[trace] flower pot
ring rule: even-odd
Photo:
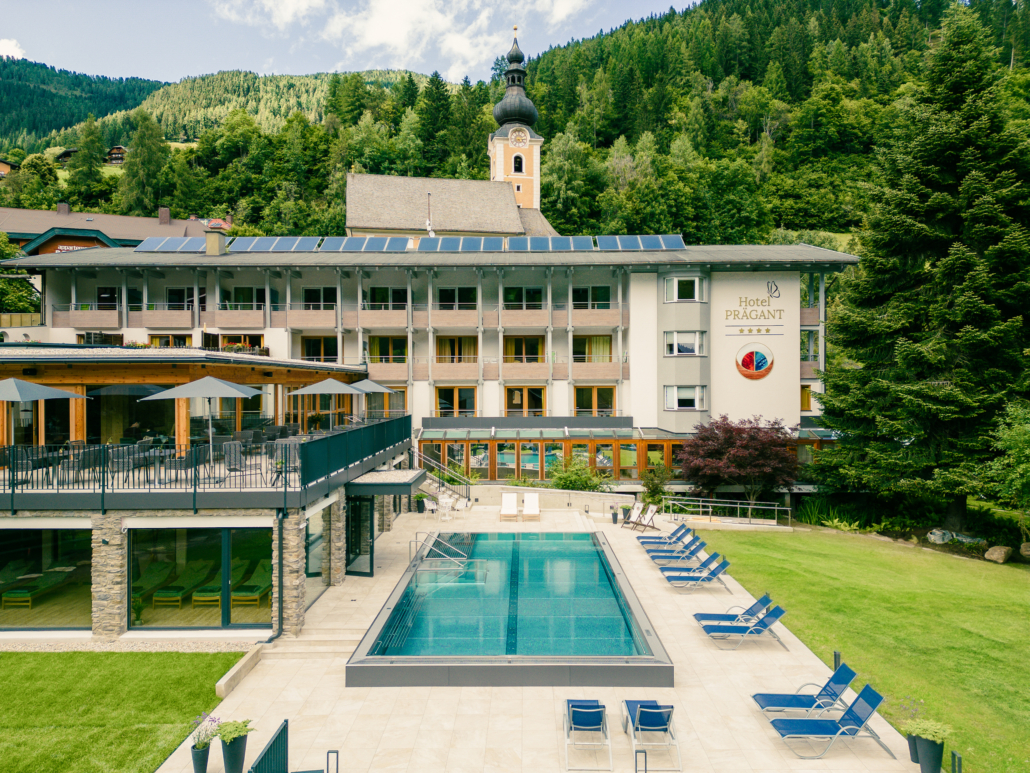
[[[910,755],[911,762],[918,764],[919,763],[918,748],[916,742],[916,737],[910,734],[907,735],[907,739]]]
[[[417,500],[417,512],[421,514],[425,512],[425,500]]]
[[[235,739],[229,743],[222,743],[223,764],[225,773],[242,773],[244,765],[247,737],[248,736],[244,735]]]
[[[210,746],[206,746],[200,750],[196,746],[192,746],[191,749],[193,768],[194,773],[206,773],[208,765],[208,759],[210,750]]]
[[[944,754],[944,743],[934,741],[917,736],[915,736],[918,760],[921,773],[940,773]]]
[[[616,525],[618,522],[618,514],[617,510],[612,512],[612,517],[613,525]]]

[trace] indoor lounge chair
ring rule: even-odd
[[[809,683],[801,686],[793,694],[773,694],[759,693],[751,696],[763,712],[805,711],[809,717],[816,712],[820,714],[837,707],[842,711],[847,707],[843,700],[844,693],[857,674],[845,664],[841,664],[824,685],[814,694],[800,692],[807,687],[819,687],[818,683]]]
[[[508,493],[502,493],[502,502],[500,512],[500,522],[511,521],[516,521],[518,517],[517,494],[513,492]]]
[[[144,598],[152,594],[166,582],[174,569],[174,562],[168,561],[152,561],[132,585],[132,599]]]
[[[192,595],[191,602],[191,608],[210,606],[220,607],[222,588],[222,572],[220,568],[211,580],[195,590]],[[237,558],[232,561],[230,580],[230,589],[234,589],[239,586],[249,564],[246,559]]]
[[[51,569],[42,573],[39,577],[30,579],[29,583],[4,592],[0,598],[0,609],[6,609],[12,607],[21,607],[32,609],[32,605],[35,600],[73,581],[72,572]]]
[[[732,649],[737,649],[745,640],[762,638],[768,636],[774,639],[787,650],[787,647],[772,629],[772,625],[778,621],[785,613],[782,607],[775,606],[759,619],[751,623],[731,625],[720,624],[702,625],[702,629],[708,637],[714,640],[724,640],[739,636],[739,641]]]
[[[824,756],[838,738],[870,737],[874,740],[896,760],[896,757],[880,738],[867,724],[884,698],[867,684],[839,719],[811,718],[799,718],[795,719],[779,718],[771,720],[772,726],[788,746],[801,759],[818,759]],[[826,741],[827,745],[820,753],[813,755],[801,755],[790,745],[789,740],[801,739],[811,741]]]
[[[665,566],[660,567],[660,571],[667,576],[694,576],[707,573],[720,559],[720,554],[713,552],[702,563],[695,567]]]
[[[650,535],[642,535],[637,537],[638,542],[642,545],[649,547],[674,546],[681,543],[690,537],[692,530],[682,523],[673,531],[668,534]]]
[[[162,606],[174,606],[180,609],[185,598],[197,588],[204,584],[214,565],[214,561],[193,561],[186,564],[181,573],[173,583],[155,591],[152,598],[154,608]]]
[[[272,590],[272,567],[270,559],[261,559],[245,584],[241,585],[231,593],[231,608],[253,605],[259,607],[261,598]]]
[[[540,515],[539,494],[534,492],[525,493],[522,517],[522,521],[540,521]]]
[[[680,590],[694,590],[701,587],[705,587],[717,582],[731,592],[720,576],[730,565],[728,561],[724,560],[706,574],[693,574],[663,575],[670,585]]]
[[[598,768],[571,767],[569,759],[569,749],[594,751],[607,748],[609,762],[607,768],[601,768],[609,771],[613,769],[611,742],[607,721],[605,707],[596,700],[567,700],[565,713],[563,719],[565,746],[566,770],[597,770]],[[596,740],[582,740],[582,734],[589,734]]]
[[[633,526],[640,517],[643,507],[643,502],[636,502],[633,506],[629,514],[625,516],[622,523],[622,527]]]
[[[650,752],[664,750],[668,751],[671,757],[675,748],[676,767],[657,767],[649,763],[647,767],[649,771],[678,771],[682,769],[681,757],[673,723],[674,706],[660,705],[654,700],[643,701],[625,700],[622,704],[622,724],[624,732],[629,733],[634,759],[638,748]]]
[[[692,616],[700,624],[715,624],[724,623],[728,624],[747,623],[758,619],[770,605],[773,599],[766,593],[747,609],[741,606],[733,606],[727,609],[726,613],[696,613]]]
[[[13,588],[26,582],[26,581],[19,578],[29,572],[30,561],[22,559],[18,559],[7,562],[0,570],[0,593]]]

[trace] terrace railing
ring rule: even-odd
[[[289,773],[288,720],[284,720],[255,760],[249,769],[249,773]]]
[[[469,499],[472,481],[459,472],[448,468],[412,447],[410,450],[412,467],[426,470],[427,476],[438,490],[446,490],[458,497],[464,499]]]
[[[791,508],[774,502],[752,502],[741,500],[663,496],[662,501],[662,513],[669,516],[674,520],[687,519],[706,519],[711,522],[729,520],[733,522],[760,523],[776,523],[783,517],[789,525],[791,521]]]

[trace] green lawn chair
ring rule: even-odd
[[[272,586],[272,565],[270,559],[262,559],[257,565],[247,582],[231,593],[231,609],[240,606],[252,606],[260,607],[260,601],[263,596],[270,593]]]
[[[185,598],[197,588],[204,584],[214,565],[214,561],[193,561],[186,564],[182,572],[173,583],[155,591],[153,595],[153,607],[175,606],[180,609]]]
[[[222,573],[220,569],[209,583],[197,589],[193,594],[191,603],[193,608],[211,606],[220,607],[222,587]],[[249,563],[246,559],[233,559],[230,580],[230,589],[235,588],[240,585]]]
[[[132,599],[142,599],[152,594],[166,582],[174,569],[174,562],[166,561],[151,562],[132,586]]]
[[[0,598],[0,609],[5,609],[13,607],[19,607],[31,609],[33,603],[36,599],[72,582],[74,572],[53,571],[43,572],[40,577],[34,578],[27,584],[15,589],[4,592]]]

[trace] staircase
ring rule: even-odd
[[[281,637],[263,649],[261,655],[261,660],[300,659],[318,659],[349,658],[367,631],[363,628],[348,627],[343,624],[326,623],[306,624],[297,637]]]

